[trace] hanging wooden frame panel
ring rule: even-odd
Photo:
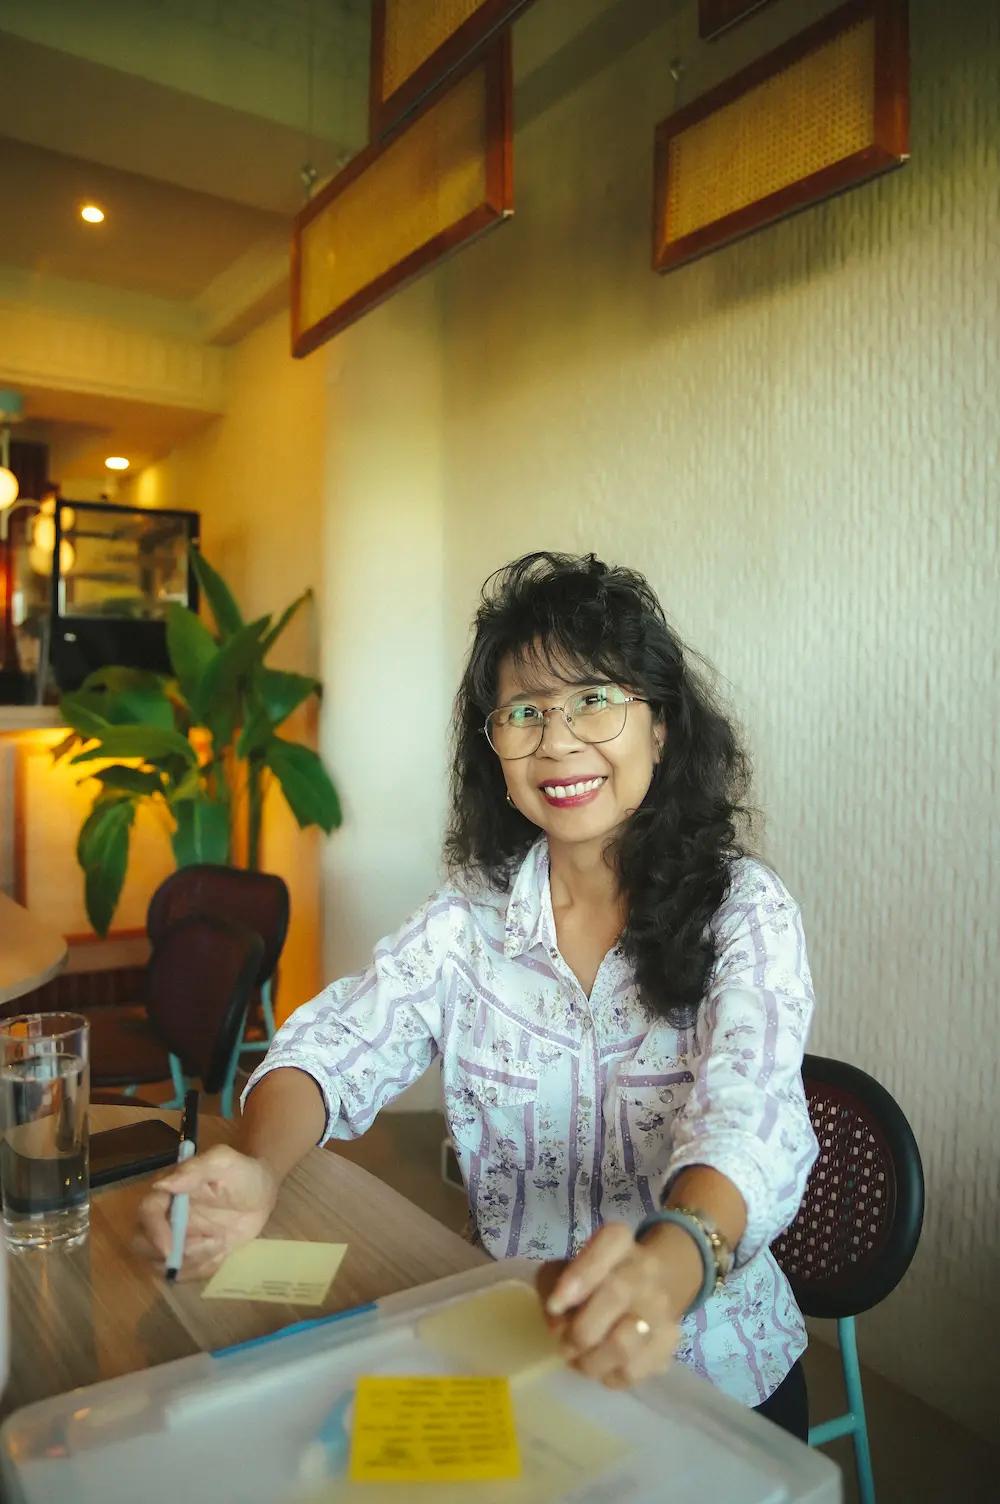
[[[713,39],[724,31],[742,21],[772,2],[772,0],[699,0],[699,36],[703,39]]]
[[[425,95],[461,65],[495,33],[510,23],[532,0],[373,0],[372,13],[370,80],[370,140],[377,141]]]
[[[827,17],[661,122],[655,131],[653,267],[665,272],[732,242],[782,218],[903,164],[909,157],[909,66],[906,0],[850,0]]]
[[[513,214],[511,61],[509,35],[505,33],[386,137],[363,150],[301,210],[293,225],[291,277],[292,353],[303,357],[458,247]]]

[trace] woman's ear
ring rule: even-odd
[[[666,723],[661,720],[653,724],[653,737],[656,750],[656,758],[657,762],[661,761],[665,750],[667,735]]]

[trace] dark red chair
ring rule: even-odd
[[[264,1053],[275,1031],[273,1008],[273,980],[289,927],[290,901],[287,886],[278,875],[214,864],[196,864],[179,869],[162,883],[152,897],[147,913],[147,931],[153,944],[167,925],[189,914],[217,915],[246,925],[262,938],[264,949],[257,984],[263,1018],[263,1040],[240,1040],[239,1051]]]
[[[919,1243],[924,1207],[924,1180],[919,1149],[907,1119],[894,1099],[876,1080],[857,1067],[835,1060],[806,1054],[802,1074],[811,1119],[820,1147],[796,1219],[771,1247],[788,1279],[804,1316],[835,1319],[848,1406],[846,1413],[809,1429],[810,1445],[821,1445],[845,1434],[853,1437],[861,1504],[875,1504],[875,1492],[856,1340],[855,1317],[884,1300],[904,1276]]]
[[[233,1087],[239,1056],[245,1051],[264,1052],[274,1032],[272,997],[273,979],[289,925],[289,892],[283,880],[277,875],[212,864],[199,864],[182,868],[169,876],[154,893],[147,912],[147,931],[154,950],[170,926],[184,918],[203,914],[246,926],[260,937],[263,946],[251,1003],[259,1002],[263,1015],[262,1039],[246,1040],[246,1024],[235,1042],[223,1089],[223,1113],[231,1115]],[[138,1084],[173,1078],[168,1052],[150,1023],[147,1004],[91,1009],[91,1075],[94,1086],[123,1088],[129,1097]]]
[[[206,915],[189,915],[165,927],[154,946],[146,974],[144,1031],[132,1029],[116,1015],[133,1011],[114,1007],[89,1012],[92,1081],[98,1086],[128,1086],[171,1078],[176,1098],[165,1106],[182,1106],[188,1077],[198,1078],[207,1094],[222,1093],[222,1113],[231,1115],[234,1061],[263,958],[264,942],[249,927]]]

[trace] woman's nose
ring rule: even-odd
[[[549,755],[557,755],[567,748],[579,747],[581,743],[573,731],[565,711],[562,707],[554,706],[544,712],[544,726],[539,751],[548,751]]]

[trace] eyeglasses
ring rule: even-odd
[[[544,710],[531,703],[518,703],[500,707],[489,714],[483,728],[492,748],[502,760],[515,760],[532,755],[541,746],[547,717],[557,712],[562,714],[569,729],[581,741],[591,744],[607,742],[619,736],[625,727],[629,704],[650,702],[642,697],[627,694],[616,685],[600,685],[575,691],[561,703]]]

